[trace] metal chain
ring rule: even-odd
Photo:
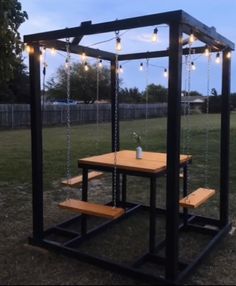
[[[210,53],[208,57],[207,74],[207,89],[206,108],[206,113],[205,132],[205,169],[204,167],[205,173],[205,187],[208,188],[208,180],[209,174],[208,170],[209,164],[209,104],[210,86],[210,75],[211,59],[211,55]]]
[[[186,117],[186,154],[189,155],[190,155],[190,132],[191,128],[190,123],[190,104],[189,100],[187,100]],[[187,90],[187,94],[188,98],[189,98],[191,90],[191,60],[192,48],[190,43],[189,45],[189,51],[187,65],[188,78],[187,83],[188,88]],[[189,171],[188,173],[187,188],[189,190],[191,186],[190,183],[191,179],[191,175]]]
[[[149,115],[148,113],[149,109],[148,111],[149,96],[148,92],[149,78],[149,60],[147,57],[146,62],[146,88],[145,105],[145,139],[144,146],[145,150],[147,150],[147,146],[148,130],[148,115]]]
[[[187,129],[187,105],[188,104],[184,103],[183,110],[183,122],[184,124],[182,137],[183,143],[183,154],[187,153],[186,149],[187,143],[186,145]],[[185,58],[184,69],[184,97],[186,97],[187,93],[188,74],[188,57],[186,54]]]
[[[98,104],[99,100],[100,84],[99,79],[100,81],[100,77],[99,62],[99,58],[97,58],[97,63],[96,70],[97,74],[96,83],[97,87],[96,85],[96,154],[98,153],[99,137],[99,102]]]
[[[66,85],[67,105],[67,126],[66,130],[67,146],[67,180],[69,180],[71,176],[71,125],[70,106],[70,79],[71,65],[70,46],[69,39],[67,39],[66,42],[67,42],[66,47],[66,54],[67,52],[66,59],[66,67],[65,65],[66,73]]]
[[[115,131],[114,154],[114,177],[113,196],[113,206],[116,207],[117,196],[116,192],[117,180],[117,146],[118,140],[117,136],[118,124],[118,102],[119,84],[119,76],[118,72],[119,68],[118,56],[116,53],[115,62],[116,77],[115,86],[115,128],[114,133]]]

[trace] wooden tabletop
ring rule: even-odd
[[[167,166],[166,165],[166,153],[148,152],[143,152],[143,159],[136,159],[136,151],[123,150],[116,153],[116,167],[119,169],[150,173],[158,173],[166,170]],[[115,155],[113,151],[112,153],[102,154],[104,155],[95,156],[84,158],[79,160],[79,167],[88,166],[96,166],[115,167]],[[180,163],[183,164],[188,163],[193,157],[189,155],[180,155]]]

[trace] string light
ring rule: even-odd
[[[204,53],[206,57],[209,57],[210,53],[210,51],[208,47],[207,48],[206,46],[205,51]]]
[[[56,55],[56,49],[55,48],[51,48],[50,53],[51,51],[51,55]]]
[[[226,56],[229,60],[231,57],[231,52],[229,51]]]
[[[168,76],[168,72],[166,68],[165,67],[164,72],[163,74],[166,79]]]
[[[195,37],[193,33],[191,33],[189,39],[189,43],[192,43],[196,40]]]
[[[155,28],[154,28],[152,36],[152,42],[157,42],[158,36],[157,35],[158,31],[157,27]]]
[[[85,62],[84,65],[84,70],[87,72],[89,69],[87,62]]]
[[[122,50],[121,41],[120,37],[117,36],[116,41],[116,49],[117,51],[121,51]]]
[[[84,63],[85,62],[87,57],[84,51],[81,55],[81,59]]]
[[[98,63],[98,67],[101,69],[103,66],[102,60],[100,59]]]
[[[41,50],[40,53],[39,58],[40,62],[43,62],[43,52]]]
[[[142,71],[143,71],[143,63],[140,63],[140,65],[139,70]]]
[[[26,44],[25,46],[25,50],[29,55],[32,51],[32,50],[30,46]]]
[[[121,64],[119,67],[119,73],[123,73],[123,69]]]
[[[66,59],[65,64],[65,69],[67,70],[69,67],[69,61],[70,60]]]
[[[191,62],[191,70],[196,70],[196,66],[195,66],[194,62]]]
[[[217,52],[215,61],[218,65],[220,62],[220,54],[221,53]]]

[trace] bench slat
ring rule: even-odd
[[[180,205],[185,208],[196,208],[206,201],[215,194],[216,191],[213,189],[202,188],[198,188],[198,189],[191,193],[187,196],[181,199],[179,202]]]
[[[69,199],[59,204],[59,207],[65,209],[80,213],[89,215],[102,217],[110,219],[115,219],[119,217],[124,214],[124,209],[120,208],[112,207],[113,206],[100,205],[83,201],[73,199]]]
[[[66,186],[73,187],[78,187],[82,185],[83,180],[83,176],[81,175],[73,177],[72,178],[63,180],[61,183]],[[104,174],[101,172],[93,171],[88,173],[88,179],[89,181],[93,179],[97,179],[103,176]]]

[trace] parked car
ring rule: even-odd
[[[59,99],[54,101],[51,103],[54,105],[67,105],[68,104],[67,99]],[[78,104],[78,101],[70,99],[69,101],[69,105],[74,105]]]

